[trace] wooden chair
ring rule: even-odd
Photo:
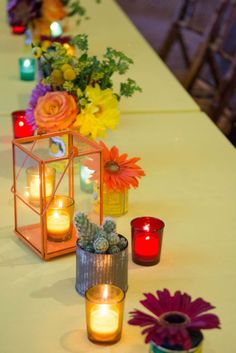
[[[230,0],[226,0],[214,1],[211,8],[212,14],[205,25],[202,26],[196,23],[196,12],[198,12],[198,19],[201,13],[204,14],[206,1],[194,0],[182,0],[176,12],[173,23],[159,52],[160,56],[163,60],[166,60],[174,44],[177,42],[179,43],[182,51],[183,57],[187,70],[182,83],[187,90],[190,90],[204,63],[207,50],[209,46],[209,43],[214,42],[216,34],[217,33],[225,11]],[[184,35],[186,31],[188,32],[192,32],[198,35],[201,40],[193,60],[190,57],[188,45],[186,44]]]

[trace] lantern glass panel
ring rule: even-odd
[[[100,225],[102,221],[101,194],[101,148],[95,143],[72,131],[67,131],[19,139],[13,141],[14,184],[16,233],[26,241],[40,256],[46,259],[74,251],[77,237],[73,224],[74,212],[86,212],[92,221]],[[85,167],[89,172],[89,176],[81,179],[81,171]],[[19,230],[19,213],[22,218]],[[29,229],[33,232],[32,236],[27,235]],[[83,179],[86,183],[84,189]]]

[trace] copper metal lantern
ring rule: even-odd
[[[102,150],[98,144],[73,131],[58,132],[13,140],[13,182],[15,225],[15,231],[18,237],[28,245],[41,257],[46,260],[58,256],[75,251],[77,238],[73,223],[73,216],[75,212],[85,212],[94,223],[101,224],[103,216],[102,207]],[[94,188],[94,192],[86,192],[81,185],[81,168],[88,158],[92,162],[93,168],[90,173],[90,181]]]

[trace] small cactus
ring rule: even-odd
[[[94,249],[96,253],[106,253],[107,249],[108,251],[109,245],[109,244],[106,238],[101,237],[97,237],[99,238],[95,239],[94,244]]]
[[[128,243],[127,239],[123,237],[118,235],[116,231],[116,225],[115,221],[111,218],[106,218],[104,222],[102,227],[100,227],[95,224],[90,222],[87,216],[84,213],[80,212],[75,215],[74,222],[78,235],[79,239],[78,243],[80,247],[84,250],[89,252],[101,254],[107,253],[108,254],[114,254],[119,252],[125,249]]]
[[[120,238],[117,233],[113,232],[111,233],[109,233],[107,237],[107,239],[109,243],[110,246],[117,245],[119,244],[120,240]]]
[[[118,247],[121,249],[119,250],[123,250],[127,247],[128,243],[127,239],[123,237],[122,238],[121,236],[120,241],[118,245]]]
[[[107,219],[106,217],[103,224],[103,228],[105,232],[110,233],[116,230],[116,225],[115,221],[111,218],[107,217]]]
[[[107,234],[103,229],[98,229],[98,230],[95,235],[95,239],[100,238],[100,237],[107,238],[108,235]]]
[[[109,252],[110,254],[114,254],[120,252],[120,248],[116,245],[112,245],[114,246],[109,247]]]

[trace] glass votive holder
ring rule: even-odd
[[[113,285],[107,284],[99,284],[88,289],[85,294],[86,302],[86,310],[87,332],[88,338],[91,342],[109,344],[117,342],[121,338],[123,317],[124,305],[125,294],[123,290]]]
[[[26,30],[26,26],[22,25],[12,25],[11,30],[12,28],[12,33],[16,35],[20,35],[24,34]]]
[[[12,117],[13,131],[14,138],[21,138],[30,136],[34,135],[34,131],[32,127],[27,121],[25,115],[25,111],[23,110],[19,110],[21,111],[15,111],[11,113]]]
[[[60,37],[63,33],[62,25],[58,22],[55,21],[50,24],[50,29],[51,37],[55,38]]]
[[[72,198],[62,195],[56,195],[53,199],[47,211],[46,216],[46,221],[47,235],[48,239],[55,242],[59,242],[68,240],[71,238],[73,229],[74,202]]]
[[[39,207],[40,205],[40,186],[41,180],[43,177],[43,175],[40,176],[38,167],[28,167],[26,171],[27,179],[28,193],[28,197],[29,203],[33,205],[34,206]],[[54,190],[55,184],[55,177],[56,171],[54,168],[50,167],[46,167],[45,170],[45,186],[46,198],[49,198],[52,194]]]
[[[20,79],[26,81],[33,81],[35,78],[35,62],[36,62],[34,58],[19,58],[19,65],[20,75]]]
[[[147,266],[151,266],[159,263],[160,259],[162,243],[163,230],[165,225],[163,221],[159,219],[152,217],[141,217],[133,219],[131,222],[132,240],[132,261],[140,265]]]

